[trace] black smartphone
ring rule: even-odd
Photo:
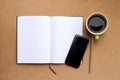
[[[78,68],[79,67],[84,55],[86,49],[89,41],[90,40],[84,37],[79,35],[75,35],[75,36],[72,43],[67,56],[65,61],[65,65],[66,64],[73,67]]]

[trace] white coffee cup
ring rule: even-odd
[[[108,28],[108,19],[107,18],[104,14],[97,12],[95,13],[94,13],[88,16],[86,23],[86,28],[88,31],[89,32],[93,35],[95,36],[95,40],[99,40],[99,36],[105,32]]]

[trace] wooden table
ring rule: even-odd
[[[119,80],[120,78],[120,0],[0,0],[0,80]],[[90,46],[89,45],[87,49],[84,58],[83,63],[78,70],[65,65],[54,65],[52,66],[55,70],[57,73],[57,75],[54,75],[50,70],[48,65],[17,65],[16,62],[16,16],[29,15],[38,15],[59,16],[83,16],[84,20],[84,36],[88,37],[88,35],[85,28],[85,23],[87,16],[94,12],[100,12],[106,15],[108,19],[109,23],[109,28],[106,33],[102,35],[99,41],[94,42],[94,46],[92,58],[92,65],[91,74],[88,73],[89,57],[90,50]]]

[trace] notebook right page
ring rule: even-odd
[[[82,35],[83,25],[83,18],[81,17],[74,17],[58,16],[53,16],[51,19],[51,63],[65,63],[65,60],[71,45],[74,37],[76,34]]]

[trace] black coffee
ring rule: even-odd
[[[97,33],[103,31],[106,25],[106,21],[105,18],[101,17],[103,16],[96,15],[94,16],[93,16],[89,19],[88,24],[88,28],[93,32]]]

